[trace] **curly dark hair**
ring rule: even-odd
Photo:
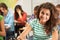
[[[0,7],[5,8],[7,11],[8,9],[8,8],[6,4],[4,3],[0,3]],[[0,9],[0,15],[4,16],[2,11]]]
[[[59,4],[57,5],[55,6],[59,8],[60,8],[60,4]]]
[[[16,9],[20,9],[21,11],[21,16],[23,11],[21,6],[20,5],[16,5],[15,10],[14,8],[15,12],[15,19],[18,19],[19,17],[18,13],[17,13]]]
[[[4,16],[2,11],[0,9],[0,15]]]
[[[38,10],[39,6],[35,6],[34,9],[34,10]]]
[[[48,2],[41,4],[39,7],[37,14],[37,19],[39,19],[40,21],[39,14],[41,10],[41,9],[46,8],[44,9],[49,9],[51,14],[50,17],[50,18],[46,23],[44,26],[46,32],[48,33],[52,32],[52,30],[57,24],[57,18],[54,16],[57,15],[57,10],[54,5]]]
[[[2,7],[6,9],[7,11],[8,9],[8,8],[6,4],[4,3],[0,3],[0,7]]]

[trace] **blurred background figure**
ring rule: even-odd
[[[5,40],[14,40],[14,16],[13,12],[9,9],[8,8],[6,4],[4,3],[0,3],[0,8],[4,16],[4,24],[6,31],[6,35]]]
[[[27,20],[27,13],[23,11],[22,7],[20,5],[16,5],[15,7],[14,14],[14,22],[16,23],[15,28],[15,32],[17,33],[17,37],[21,32],[22,34],[23,28],[23,26],[24,28]],[[20,33],[19,34],[19,32],[20,32]]]
[[[57,40],[60,40],[60,4],[58,4],[57,3],[56,8],[59,14],[58,17],[58,25],[59,35],[59,39]]]
[[[2,14],[3,14],[0,9],[0,40],[5,40],[2,38],[6,36],[4,24],[4,18]]]
[[[34,12],[30,17],[28,20],[28,22],[29,22],[37,17],[37,13],[39,6],[35,6],[34,11]]]

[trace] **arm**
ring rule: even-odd
[[[4,20],[1,20],[1,24],[0,28],[1,26],[0,36],[5,36],[6,35],[5,30],[4,24]]]
[[[14,20],[14,23],[18,23],[18,21],[16,20]]]
[[[58,40],[58,30],[56,28],[52,33],[52,40]]]
[[[19,35],[17,39],[22,39],[23,40],[26,36],[31,30],[32,28],[28,25],[30,24],[26,24],[26,27],[24,31]]]
[[[25,22],[27,19],[27,14],[25,12],[22,17],[17,20],[20,20],[20,22]]]

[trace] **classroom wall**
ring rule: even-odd
[[[15,7],[15,6],[19,4],[20,5],[21,5],[24,11],[29,15],[31,15],[33,12],[34,7],[37,5],[39,5],[45,2],[50,2],[56,5],[56,4],[60,4],[60,0],[0,0],[0,4],[2,2],[6,3],[8,7],[13,9],[13,12]]]
[[[50,2],[56,5],[56,4],[60,4],[60,0],[21,0],[23,1],[20,0],[21,3],[19,3],[23,5],[22,6],[23,10],[27,12],[28,15],[31,15],[33,12],[34,7],[37,5],[39,5],[45,2]]]

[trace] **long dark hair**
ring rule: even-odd
[[[2,11],[0,9],[0,15],[4,16]]]
[[[56,26],[57,20],[58,19],[54,16],[57,15],[57,11],[54,5],[48,2],[45,3],[41,4],[38,10],[37,15],[37,17],[40,21],[39,16],[39,14],[41,10],[41,9],[46,8],[44,9],[49,9],[51,14],[50,17],[50,18],[46,23],[44,26],[46,32],[48,33],[52,32],[52,29]]]
[[[15,19],[18,19],[19,17],[19,16],[16,10],[17,8],[21,10],[21,16],[23,11],[21,6],[20,5],[16,5],[15,10]]]

